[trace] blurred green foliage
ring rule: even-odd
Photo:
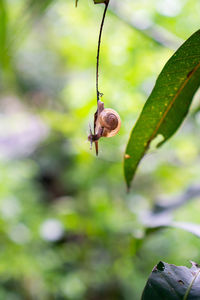
[[[140,299],[146,280],[154,265],[161,259],[170,263],[185,265],[188,260],[200,261],[199,247],[200,243],[198,238],[179,229],[167,229],[146,235],[146,230],[142,220],[146,212],[150,211],[156,201],[164,195],[168,198],[183,192],[190,184],[198,184],[200,178],[199,95],[195,99],[190,116],[173,139],[155,153],[153,148],[143,161],[130,193],[126,193],[122,167],[123,155],[130,132],[155,82],[157,76],[173,52],[138,30],[131,27],[110,12],[116,4],[124,17],[137,19],[147,28],[158,25],[184,40],[198,29],[200,5],[199,0],[142,0],[112,0],[105,24],[100,63],[100,87],[106,107],[112,107],[120,113],[122,120],[122,128],[118,136],[100,141],[100,157],[96,158],[94,152],[90,151],[87,137],[95,109],[95,71],[97,40],[103,5],[95,6],[91,0],[80,2],[76,10],[73,0],[6,0],[0,0],[0,106],[1,110],[0,129],[0,299],[18,300],[26,299],[49,300],[53,299],[90,300]],[[195,201],[189,202],[172,214],[175,221],[199,222],[200,203],[197,196]]]

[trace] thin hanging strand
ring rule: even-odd
[[[97,100],[97,104],[100,99],[101,93],[99,91],[99,60],[100,52],[101,40],[103,28],[106,14],[109,2],[110,1],[106,1],[105,3],[105,7],[102,20],[100,28],[98,44],[97,57],[96,74],[96,86]]]

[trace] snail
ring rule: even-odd
[[[96,112],[94,116],[94,134],[92,134],[92,130],[90,128],[90,135],[88,136],[88,140],[90,141],[92,146],[93,141],[95,143],[96,151],[96,155],[98,155],[98,140],[102,137],[112,137],[116,135],[119,131],[121,126],[121,122],[120,117],[116,111],[110,108],[104,108],[104,104],[103,102],[99,100],[98,103],[98,107]]]

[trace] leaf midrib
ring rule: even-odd
[[[188,297],[194,283],[196,279],[200,273],[200,269],[194,277],[187,290],[184,296],[183,300],[187,300]]]
[[[150,138],[146,148],[147,149],[149,144],[156,135],[164,120],[166,116],[172,107],[178,97],[179,96],[186,85],[190,80],[191,78],[200,67],[200,61],[197,65],[189,75],[183,83],[171,101],[166,109],[166,110],[162,116],[162,117],[159,122]]]

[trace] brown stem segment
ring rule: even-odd
[[[99,62],[100,52],[101,40],[102,34],[105,18],[109,3],[109,0],[105,1],[105,7],[103,15],[101,24],[100,28],[98,44],[97,54],[97,58],[96,73],[96,86],[97,100],[97,104],[100,99],[101,92],[100,94],[99,89]]]

